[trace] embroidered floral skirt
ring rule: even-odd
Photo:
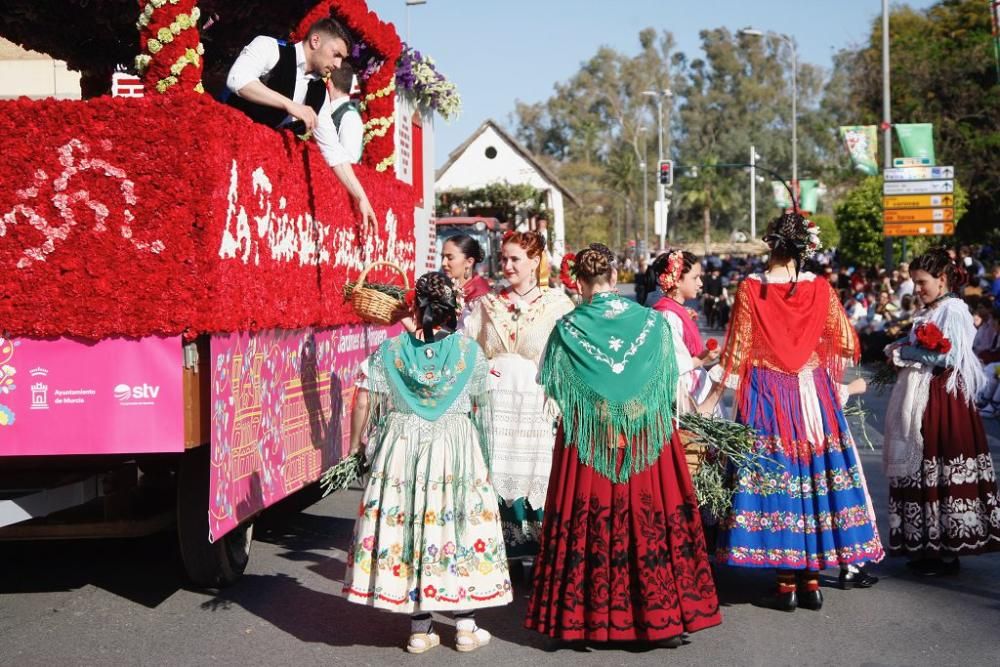
[[[890,554],[937,558],[943,555],[969,555],[1000,550],[1000,506],[994,469],[981,418],[973,406],[949,394],[946,388],[948,373],[933,377],[922,425],[924,448],[921,469],[912,476],[890,479]]]
[[[394,414],[373,456],[371,478],[363,495],[347,565],[343,592],[350,601],[402,613],[442,610],[456,611],[508,604],[512,596],[495,492],[479,446],[477,432],[465,414],[447,414],[431,424],[414,415]]]
[[[553,468],[546,505],[541,551],[535,563],[535,578],[525,626],[547,635],[566,640],[613,641],[655,641],[714,626],[722,621],[698,512],[680,440],[675,436],[654,465],[631,477],[628,482],[615,484],[578,460],[576,448],[563,445],[561,432],[554,451]]]
[[[736,490],[730,515],[723,521],[719,535],[718,562],[733,566],[766,568],[818,570],[850,563],[877,562],[884,557],[859,459],[840,405],[838,395],[828,373],[820,368],[795,375],[755,367],[742,381],[748,382],[746,400],[736,418],[754,428],[758,436],[754,449],[760,456],[755,465],[733,471]]]

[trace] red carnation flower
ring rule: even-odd
[[[951,350],[951,343],[934,323],[929,322],[919,326],[916,330],[915,335],[917,345],[925,349],[935,352],[946,353]]]

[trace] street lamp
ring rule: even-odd
[[[648,181],[646,157],[646,143],[645,139],[647,130],[647,126],[640,126],[638,129],[643,138],[642,155],[639,165],[642,173],[643,187],[643,230],[642,249],[644,253],[648,253]]]
[[[747,26],[737,32],[742,36],[755,37],[772,36],[784,40],[790,48],[792,59],[792,175],[793,191],[798,192],[797,151],[797,49],[794,40],[788,35],[771,31],[764,32]],[[796,194],[793,203],[798,209],[798,195]]]
[[[641,93],[645,96],[652,97],[656,99],[657,113],[658,135],[658,165],[664,158],[663,133],[663,102],[664,98],[669,99],[673,96],[671,89],[667,88],[662,90],[647,90]],[[666,224],[666,216],[667,210],[664,202],[665,196],[665,187],[659,184],[658,189],[658,201],[663,217],[659,243],[661,248],[665,246]]]
[[[425,5],[428,0],[405,0],[406,28],[406,42],[409,47],[410,40],[410,12],[409,10],[411,6]]]

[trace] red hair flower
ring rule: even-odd
[[[663,271],[657,278],[661,290],[666,294],[668,294],[676,289],[681,277],[683,270],[683,252],[679,250],[674,250],[669,253],[666,266]]]
[[[576,291],[577,289],[575,270],[575,253],[566,253],[562,259],[560,269],[560,280],[564,286],[569,290]]]
[[[706,342],[706,347],[709,351],[713,351],[718,349],[719,345],[718,341],[713,338],[709,338]]]

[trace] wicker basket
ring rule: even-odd
[[[679,428],[678,432],[679,438],[684,447],[686,463],[692,477],[696,475],[703,463],[707,452],[707,447],[694,433]]]
[[[386,266],[392,268],[402,276],[404,289],[409,289],[409,283],[405,272],[398,265],[388,262],[374,262],[363,270],[351,295],[351,304],[356,314],[364,320],[371,323],[381,325],[388,325],[393,323],[393,316],[397,311],[402,303],[393,297],[374,289],[364,287],[365,280],[370,270],[378,266]]]

